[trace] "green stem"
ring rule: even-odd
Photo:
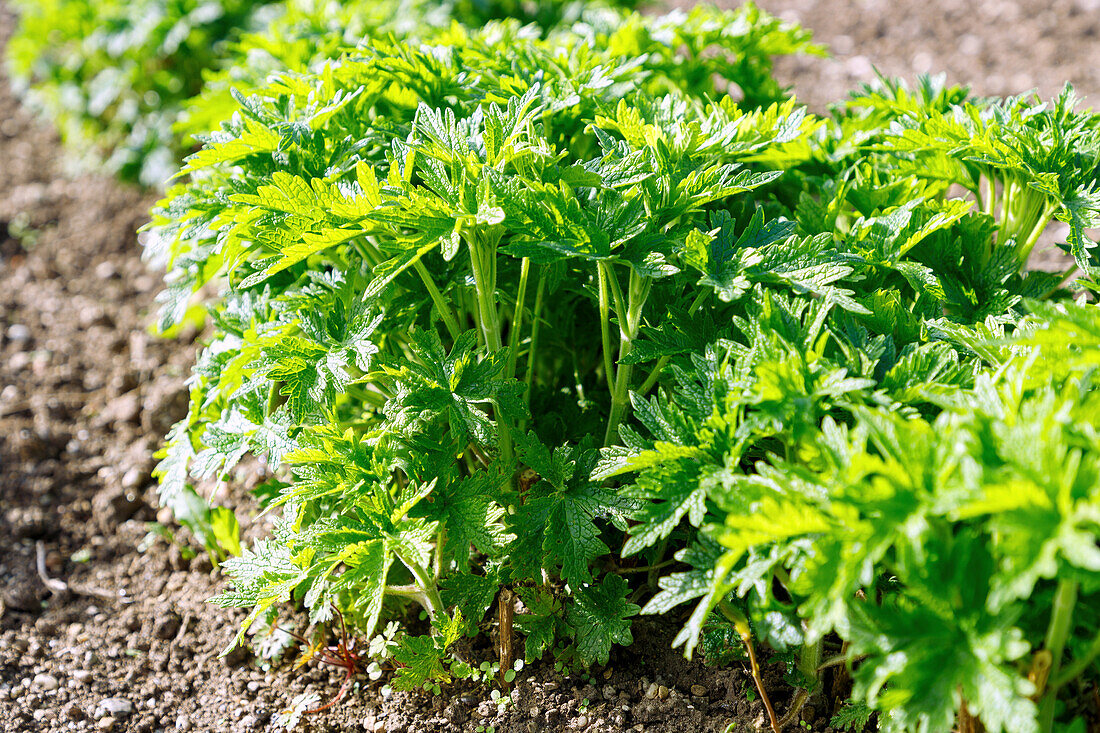
[[[525,301],[530,265],[530,259],[526,257],[521,260],[520,280],[517,292],[515,307],[511,323],[509,325],[510,332],[508,361],[504,376],[511,379],[514,375],[518,353],[519,336],[522,326],[523,310]]]
[[[279,389],[280,381],[272,381],[269,388],[267,403],[267,414],[272,415],[277,409],[281,403]]]
[[[502,347],[502,340],[499,325],[499,316],[494,302],[496,287],[496,260],[495,244],[480,241],[481,237],[475,234],[468,239],[477,298],[477,309],[479,323],[487,348],[493,351],[499,351]]]
[[[530,341],[527,356],[527,366],[525,378],[525,399],[530,402],[532,390],[541,322],[541,313],[545,291],[545,281],[542,270],[540,268],[536,292],[535,303],[532,318]],[[526,420],[522,420],[520,424],[520,431],[526,430]]]
[[[427,569],[415,561],[407,558],[397,552],[396,555],[409,570],[423,594],[423,600],[422,604],[429,613],[432,619],[445,612],[445,608],[435,580],[430,574]]]
[[[627,303],[625,302],[618,279],[615,275],[610,262],[601,262],[600,264],[604,269],[607,279],[608,284],[613,300],[615,313],[620,318],[620,332],[623,327],[622,319],[626,316],[628,309]],[[632,280],[634,272],[631,270]]]
[[[818,669],[820,665],[822,657],[822,641],[820,638],[817,642],[810,644],[804,644],[801,649],[799,660],[799,669],[810,681],[810,686],[806,690],[811,690],[815,687],[818,680]]]
[[[996,180],[990,171],[983,177],[979,185],[979,190],[983,181],[984,183],[986,192],[984,198],[980,198],[980,203],[982,212],[991,216],[995,216],[995,210],[997,198],[996,195]]]
[[[1025,264],[1038,240],[1049,223],[1054,213],[1055,207],[1046,201],[1032,228],[1022,245],[1018,245],[1018,258],[1021,264]]]
[[[525,383],[527,399],[530,399],[530,393],[532,388],[541,321],[541,313],[545,292],[545,280],[540,269],[536,291],[536,295],[532,319],[531,332],[527,360],[527,369],[525,377]]]
[[[418,260],[414,263],[414,268],[424,284],[444,322],[452,341],[457,340],[462,331],[451,308],[437,287],[422,261]]]
[[[615,375],[610,414],[603,444],[608,447],[616,437],[618,426],[628,413],[629,405],[629,389],[633,368],[632,364],[623,363],[631,351],[640,328],[642,312],[653,280],[638,274],[636,270],[631,269],[627,304],[625,310],[621,310],[623,299],[618,283],[609,263],[600,263],[606,270],[606,275],[616,302],[618,319],[620,327],[620,345],[617,371]]]
[[[666,355],[661,357],[651,372],[649,376],[638,390],[639,395],[644,396],[654,387],[664,369],[672,358]],[[693,315],[705,300],[710,293],[704,290],[699,293],[694,300],[688,310],[688,315]]]
[[[519,336],[522,323],[523,312],[530,266],[530,258],[524,257],[521,264],[521,272],[515,307],[510,325],[509,352],[504,377],[510,379],[514,376],[518,352]],[[498,416],[498,422],[500,430],[502,458],[507,462],[512,459],[512,442],[508,426],[505,424],[502,416]]]
[[[822,657],[822,648],[823,640],[819,639],[816,643],[803,645],[800,651],[798,668],[807,681],[806,686],[798,690],[792,700],[787,712],[780,721],[780,727],[796,723],[801,717],[801,711],[817,687],[820,679],[819,669]]]
[[[616,378],[616,388],[613,393],[610,412],[604,439],[604,446],[610,446],[616,437],[618,426],[626,416],[629,397],[629,382],[634,365],[620,363]],[[621,346],[620,353],[620,359],[626,356],[631,351],[631,341],[624,341]]]
[[[1001,209],[1000,214],[1001,220],[999,225],[997,243],[1003,246],[1006,244],[1006,239],[1012,216],[1016,185],[1014,181],[1007,178],[1004,180],[1001,198]]]
[[[1073,612],[1078,592],[1078,584],[1076,580],[1064,579],[1059,582],[1054,596],[1050,620],[1044,646],[1051,655],[1051,666],[1048,679],[1057,681],[1061,679],[1061,664],[1066,642],[1072,629]],[[1042,733],[1052,733],[1058,692],[1058,684],[1050,684],[1040,702],[1039,721]]]
[[[370,390],[358,384],[353,384],[348,387],[348,393],[353,395],[356,399],[367,404],[376,409],[380,409],[385,406],[388,399],[385,395]]]
[[[1061,674],[1050,683],[1053,688],[1057,689],[1072,681],[1082,674],[1088,667],[1100,654],[1100,633],[1094,639],[1084,654],[1062,670]]]
[[[378,265],[382,261],[382,257],[376,248],[361,239],[357,238],[350,241],[353,247],[364,261],[373,267]]]
[[[607,276],[604,270],[603,263],[597,263],[597,270],[599,297],[599,307],[602,347],[606,383],[610,392],[615,393],[613,362],[611,354],[609,298],[607,280]]]
[[[423,589],[416,585],[403,585],[399,586],[386,586],[384,593],[410,599],[415,601],[425,609],[430,611],[430,602],[426,594]]]
[[[633,567],[621,567],[615,568],[614,572],[618,574],[649,573],[657,571],[664,568],[669,567],[679,562],[674,559],[669,559],[653,565]]]
[[[492,352],[499,352],[502,347],[502,338],[498,311],[495,303],[497,266],[496,253],[497,238],[492,234],[484,235],[480,232],[473,232],[467,235],[467,241],[470,253],[478,304],[478,322],[483,335],[486,349]],[[506,420],[498,410],[496,416],[501,456],[508,462],[512,456],[512,445],[511,432]]]

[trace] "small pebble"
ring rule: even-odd
[[[119,697],[106,698],[100,701],[97,706],[97,712],[102,711],[109,716],[130,715],[133,711],[133,705],[129,700]]]
[[[14,342],[20,342],[29,340],[31,336],[30,330],[27,326],[20,324],[12,324],[7,330],[7,337]]]
[[[657,697],[660,699],[666,699],[670,696],[670,691],[668,687],[664,685],[659,685],[657,691]]]
[[[695,684],[690,687],[691,694],[698,697],[707,696],[707,689],[704,685]]]
[[[581,715],[575,719],[576,728],[581,729],[587,727],[588,723],[588,719],[585,715]]]
[[[255,715],[248,714],[241,719],[239,724],[242,729],[247,730],[251,730],[258,727],[259,722]]]
[[[59,687],[59,683],[56,677],[50,674],[43,673],[35,676],[32,682],[32,687],[38,690],[47,691],[54,691]]]
[[[99,720],[97,727],[100,730],[105,731],[109,731],[113,729],[116,723],[116,719],[111,716],[106,716]]]
[[[91,679],[92,675],[91,671],[87,670],[75,670],[71,675],[72,679],[76,680],[78,682],[83,683],[88,681]]]
[[[186,715],[181,714],[176,718],[175,725],[175,730],[180,731],[190,731],[192,728],[192,724],[190,718]]]
[[[645,697],[648,699],[653,699],[657,697],[658,691],[658,686],[655,682],[649,684],[645,692]]]

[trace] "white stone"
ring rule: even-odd
[[[44,673],[35,676],[32,682],[32,687],[38,690],[47,691],[54,691],[59,687],[59,683],[56,677],[50,674]]]
[[[97,711],[101,710],[111,716],[126,715],[133,713],[133,705],[129,700],[119,697],[106,698],[100,701],[97,706]]]

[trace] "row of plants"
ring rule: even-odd
[[[364,22],[348,35],[290,14],[276,30],[241,38],[237,65],[225,63],[183,119],[194,128],[220,120],[153,213],[147,255],[169,271],[160,325],[166,329],[202,317],[210,330],[192,377],[190,414],[173,429],[159,470],[162,499],[215,551],[236,524],[231,508],[209,509],[193,484],[227,477],[246,454],[264,459],[275,475],[255,492],[275,529],[222,564],[231,587],[213,601],[250,610],[231,646],[251,640],[267,655],[308,636],[283,633],[288,606],[307,610],[317,654],[348,669],[344,690],[367,665],[401,691],[513,671],[548,654],[573,668],[606,664],[614,645],[628,646],[639,613],[686,620],[675,644],[719,664],[745,653],[760,687],[758,648],[787,663],[794,696],[784,711],[767,707],[774,731],[798,722],[801,706],[827,688],[850,698],[832,721],[848,730],[1085,731],[1100,656],[1100,440],[1098,267],[1088,230],[1099,223],[1100,116],[1079,109],[1071,88],[1047,103],[1029,96],[986,100],[938,79],[865,85],[821,117],[796,104],[770,74],[775,55],[820,52],[806,33],[747,5],[729,12],[703,6],[657,18],[610,7],[547,5],[556,11],[527,23],[488,11],[473,24]],[[1031,250],[1051,230],[1072,259],[1061,272],[1028,270]],[[462,637],[493,637],[499,666],[476,665]],[[284,720],[320,706],[317,698],[300,697]],[[318,652],[329,629],[342,641]]]
[[[164,187],[178,169],[181,159],[196,149],[193,134],[210,132],[233,108],[229,87],[261,82],[268,72],[307,68],[314,59],[332,56],[367,35],[400,37],[420,28],[447,28],[456,18],[476,26],[492,19],[514,17],[548,25],[577,18],[583,5],[577,0],[11,0],[20,22],[7,48],[8,71],[23,100],[57,126],[75,164],[111,172],[123,180],[149,187]],[[633,0],[605,0],[617,6],[633,6]]]

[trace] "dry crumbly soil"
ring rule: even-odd
[[[205,603],[221,583],[205,556],[190,561],[162,541],[143,547],[147,522],[159,518],[152,475],[154,453],[166,429],[186,411],[185,381],[196,347],[194,332],[168,342],[148,334],[159,279],[142,265],[136,234],[154,198],[94,174],[69,175],[53,131],[20,108],[5,78],[0,78],[0,729],[7,731],[245,731],[270,729],[272,715],[299,691],[314,690],[325,700],[339,685],[339,673],[311,665],[297,671],[267,668],[243,653],[217,657],[239,617]],[[817,40],[834,46],[834,60],[784,60],[778,74],[818,110],[874,71],[911,77],[918,72],[945,70],[952,81],[969,81],[978,93],[1007,94],[1036,87],[1049,96],[1071,79],[1085,96],[1100,92],[1100,68],[1090,63],[1100,49],[1100,0],[954,3],[947,0],[762,0],[765,9],[815,29]],[[608,667],[591,670],[591,677],[562,676],[545,664],[523,670],[505,706],[492,701],[487,688],[456,684],[437,697],[426,694],[381,694],[379,683],[365,683],[333,710],[308,718],[303,728],[316,731],[516,731],[682,731],[763,730],[764,711],[741,664],[719,671],[683,659],[668,647],[677,620],[637,622],[633,648],[615,651]],[[781,713],[791,693],[780,682],[782,663],[766,666],[767,680]],[[821,702],[806,708],[806,730],[831,731]],[[13,18],[0,2],[0,46],[10,34]],[[241,521],[247,535],[260,530],[245,511]],[[241,471],[240,486],[257,479],[254,469]]]

